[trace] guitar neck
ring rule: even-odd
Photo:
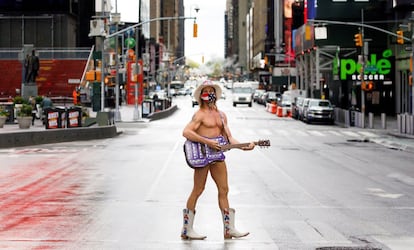
[[[249,146],[250,143],[240,143],[238,144],[227,144],[222,146],[221,149],[222,150],[227,150],[235,148],[240,148],[244,147]],[[256,141],[255,144],[257,145]]]

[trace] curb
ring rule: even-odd
[[[65,129],[58,129],[39,131],[16,132],[10,133],[6,133],[0,134],[0,148],[7,148],[27,146],[43,144],[64,142],[85,140],[89,140],[111,138],[119,135],[116,126],[112,125],[113,126],[89,127],[85,127]]]

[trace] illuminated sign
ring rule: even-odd
[[[388,49],[382,53],[382,58],[377,58],[377,54],[371,54],[365,64],[363,78],[363,80],[384,80],[386,75],[390,74],[392,65],[389,59],[392,55],[392,51]],[[354,59],[340,59],[340,80],[346,80],[350,79],[353,80],[361,80],[361,76],[362,64]]]

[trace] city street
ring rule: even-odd
[[[311,125],[289,118],[280,118],[266,111],[264,106],[255,104],[250,108],[246,105],[232,106],[231,94],[218,102],[219,108],[225,112],[234,137],[241,142],[270,140],[272,146],[265,148],[256,147],[254,151],[229,150],[226,155],[230,187],[229,199],[231,207],[236,208],[236,227],[241,231],[249,231],[250,235],[242,239],[224,240],[221,213],[218,207],[216,186],[210,176],[203,194],[198,203],[194,227],[198,233],[208,236],[202,241],[181,241],[182,211],[192,187],[192,169],[187,166],[184,156],[182,130],[198,106],[192,108],[190,96],[180,96],[173,98],[178,110],[171,116],[160,120],[116,123],[121,135],[111,139],[51,144],[0,150],[0,222],[0,249],[251,249],[314,249],[326,247],[330,249],[385,249],[408,250],[414,248],[414,155],[410,152],[393,150],[375,142],[381,140],[383,135],[368,130],[327,125]]]

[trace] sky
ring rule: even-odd
[[[198,37],[193,39],[193,24],[194,20],[190,19],[185,20],[185,57],[200,64],[202,63],[202,58],[204,55],[204,62],[208,62],[212,59],[224,59],[224,24],[225,0],[184,0],[185,16],[194,16],[197,18],[198,30]],[[113,8],[112,12],[115,12],[115,3],[117,3],[117,9],[120,14],[121,12],[121,21],[128,22],[137,22],[138,0],[111,0]],[[197,6],[199,9],[198,13],[194,10]]]

